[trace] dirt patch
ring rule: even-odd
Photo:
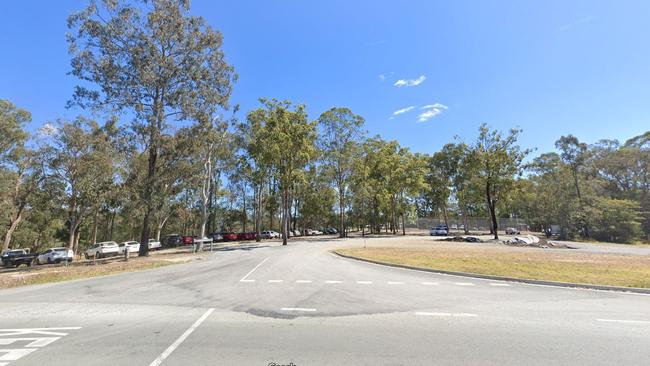
[[[64,266],[49,266],[47,265],[29,268],[25,268],[6,273],[0,274],[0,288],[7,288],[35,284],[64,281],[75,279],[88,278],[120,273],[144,270],[180,263],[184,263],[201,259],[207,255],[207,253],[196,254],[178,253],[163,256],[159,255],[154,255],[147,257],[137,257],[131,258],[128,262],[121,259],[104,260],[95,262],[89,261],[79,262],[74,265]]]

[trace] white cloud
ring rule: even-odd
[[[38,129],[38,132],[39,136],[48,137],[53,136],[58,132],[58,128],[52,124],[51,123],[47,123]]]
[[[393,116],[395,116],[406,113],[414,109],[416,107],[412,106],[408,106],[408,107],[397,110],[393,112]]]
[[[424,122],[434,117],[435,117],[444,111],[448,109],[448,107],[440,103],[436,103],[434,104],[426,105],[420,108],[424,110],[425,111],[418,115],[418,121],[420,122]]]
[[[380,74],[379,77],[380,80],[384,81],[385,79],[385,75],[384,74]]]
[[[403,79],[397,80],[394,84],[394,86],[400,87],[405,86],[415,86],[419,85],[426,80],[426,76],[422,75],[419,78],[415,79]]]

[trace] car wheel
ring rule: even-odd
[[[47,262],[48,264],[52,264],[52,262],[51,258],[48,257]]]
[[[86,252],[84,255],[86,260],[89,260],[90,258],[90,257]]]
[[[95,259],[101,259],[101,255],[98,251],[96,254],[95,252]]]

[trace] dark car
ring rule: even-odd
[[[166,247],[175,247],[179,246],[183,244],[183,237],[180,235],[176,234],[172,234],[164,237],[162,241],[162,245]]]
[[[2,253],[1,257],[2,263],[5,267],[18,267],[23,264],[28,266],[32,266],[35,262],[35,258],[39,255],[37,254],[31,254],[29,250],[23,249],[18,249],[16,250],[8,250]]]
[[[211,233],[207,236],[213,239],[213,242],[219,242],[224,241],[224,237],[222,233]]]

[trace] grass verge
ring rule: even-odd
[[[9,288],[29,285],[96,277],[114,274],[146,270],[179,263],[185,263],[195,259],[197,256],[187,257],[174,256],[169,258],[159,258],[155,256],[141,258],[137,257],[133,258],[126,262],[122,260],[118,260],[105,262],[98,262],[94,264],[63,266],[45,266],[27,269],[20,271],[5,273],[0,274],[0,288]]]
[[[387,263],[405,265],[422,268],[502,276],[529,279],[589,284],[643,288],[650,288],[650,256],[641,256],[561,252],[540,251],[516,252],[496,251],[484,248],[460,248],[452,250],[445,248],[411,249],[401,248],[379,248],[344,249],[335,251],[345,255]]]

